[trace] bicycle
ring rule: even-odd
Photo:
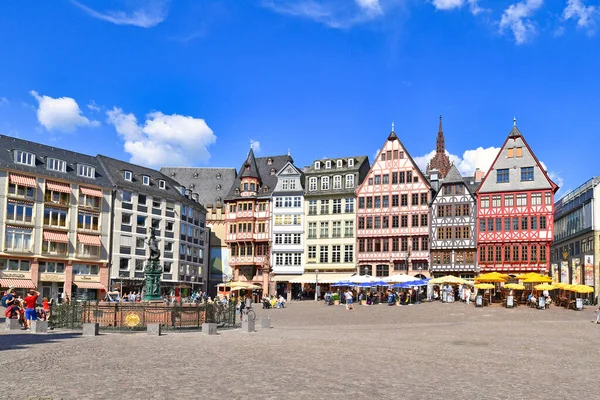
[[[242,309],[242,314],[244,314],[247,316],[247,320],[250,321],[254,321],[256,320],[256,316],[255,311],[251,308],[253,307],[248,307],[250,308],[246,308]],[[244,320],[243,319],[242,315],[240,315],[240,319]]]

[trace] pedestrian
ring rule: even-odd
[[[65,291],[63,290],[64,291],[60,294],[61,298],[60,296],[61,300],[61,303],[65,303],[66,301],[67,296]]]
[[[28,330],[31,330],[31,321],[37,321],[36,309],[36,305],[38,297],[39,297],[40,293],[34,290],[30,290],[28,294],[24,299],[25,307],[25,317],[26,323]]]
[[[465,301],[468,306],[470,303],[471,294],[471,290],[469,286],[465,289]]]
[[[353,301],[353,297],[352,293],[350,289],[347,289],[349,290],[345,293],[346,305],[346,309],[349,310],[354,310]]]
[[[44,320],[47,321],[49,320],[51,311],[50,305],[51,301],[46,297],[44,297],[42,301],[43,311]]]

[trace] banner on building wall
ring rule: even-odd
[[[582,283],[581,282],[581,262],[580,258],[573,258],[572,261],[572,283],[573,285]]]
[[[594,256],[592,255],[585,255],[584,258],[584,270],[585,284],[590,286],[594,286]]]
[[[555,264],[551,264],[551,275],[554,282],[559,282],[559,269],[558,264],[554,263]]]
[[[561,261],[561,272],[560,270],[561,276],[561,283],[569,283],[569,272],[568,261]]]
[[[232,269],[229,264],[229,249],[225,248],[211,248],[210,251],[211,262],[210,267],[210,271],[211,275],[218,275],[233,277],[233,273]]]

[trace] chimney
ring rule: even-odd
[[[429,178],[431,185],[431,186],[436,192],[439,190],[440,184],[440,177],[439,172],[436,168],[429,170]]]
[[[485,174],[485,173],[478,168],[476,168],[474,178],[475,182],[481,182]]]

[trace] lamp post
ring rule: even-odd
[[[316,279],[315,296],[315,301],[318,301],[320,288],[319,289],[319,284],[318,279],[319,269],[315,270],[316,275]]]

